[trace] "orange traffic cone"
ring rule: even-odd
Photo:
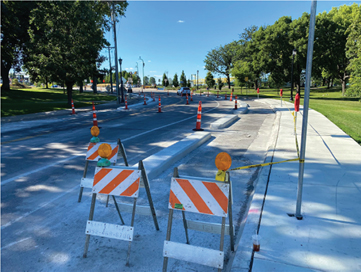
[[[199,103],[198,109],[197,116],[196,128],[192,130],[197,131],[203,131],[203,129],[201,129],[201,120],[202,104],[201,106],[202,102],[200,100]]]
[[[152,95],[153,101],[155,101],[155,94],[153,92]]]
[[[192,94],[193,96],[193,90],[191,93],[191,101],[193,101]]]
[[[144,104],[142,105],[147,105],[146,100],[145,93],[144,95]]]
[[[97,118],[95,108],[94,102],[92,102],[93,106],[93,126],[97,126],[98,128]]]
[[[125,110],[128,110],[127,98],[127,94],[125,97]]]
[[[231,91],[230,97],[230,101],[232,101],[232,93]]]
[[[161,108],[161,98],[159,95],[159,100],[158,113],[162,113]]]
[[[237,96],[235,96],[235,108],[233,109],[237,110],[237,105],[238,107],[237,102]]]
[[[71,100],[72,108],[72,114],[71,112],[72,116],[74,114],[76,114],[74,106],[73,99]]]
[[[186,95],[186,105],[189,105],[188,96],[187,92]]]

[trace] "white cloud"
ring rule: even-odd
[[[184,21],[180,20],[179,19],[178,23],[184,23]]]
[[[130,70],[134,70],[134,68],[129,68]]]
[[[155,73],[157,71],[148,71],[151,73]]]
[[[151,62],[151,60],[148,60],[148,62]]]
[[[125,68],[125,70],[129,70],[129,68]]]

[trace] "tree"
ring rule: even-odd
[[[219,90],[221,90],[224,84],[223,83],[221,77],[219,77],[217,81]]]
[[[209,70],[205,79],[206,84],[209,88],[213,88],[214,84],[215,86],[215,81],[211,72]]]
[[[149,84],[153,84],[152,85],[156,83],[156,81],[154,77],[150,77],[149,82],[151,83]]]
[[[162,86],[168,87],[167,86],[169,85],[169,81],[165,73],[164,72],[162,82]]]
[[[180,86],[179,85],[177,73],[174,75],[173,81],[171,82],[173,82],[173,86],[176,87]]]
[[[187,82],[186,77],[183,69],[182,72],[182,73],[180,77],[180,81],[181,87],[185,87],[187,86]]]
[[[234,41],[230,43],[223,46],[218,47],[207,53],[205,61],[205,69],[213,73],[225,75],[227,79],[228,87],[230,90],[230,74],[233,67],[234,63],[237,59],[237,52],[239,48],[238,42]]]
[[[94,78],[99,76],[99,64],[103,58],[99,54],[100,50],[108,43],[104,37],[104,32],[110,29],[110,8],[106,2],[67,2],[38,2],[37,8],[32,10],[30,17],[30,30],[29,28],[30,41],[27,47],[27,57],[25,65],[29,72],[32,78],[49,76],[50,81],[63,82],[67,85],[68,103],[71,104],[72,94],[72,87],[74,83],[85,78],[90,77]],[[115,5],[118,15],[123,15],[127,4],[126,2],[117,2],[120,4]]]
[[[149,85],[149,78],[146,76],[144,76],[144,85]]]
[[[352,15],[353,19],[352,23],[347,30],[349,33],[346,44],[346,57],[349,58],[350,62],[347,69],[350,73],[350,81],[351,85],[346,92],[346,96],[357,97],[361,97],[361,37],[361,5],[359,10],[354,9]]]
[[[30,38],[28,33],[29,23],[29,16],[32,10],[36,8],[38,2],[28,1],[2,1],[1,4],[1,76],[3,81],[2,90],[10,90],[9,79],[9,72],[11,68],[17,71],[21,71],[21,67],[25,54],[24,49],[26,48],[26,44]]]

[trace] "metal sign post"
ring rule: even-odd
[[[297,196],[296,211],[295,216],[298,220],[302,220],[301,210],[302,198],[303,181],[304,169],[305,153],[306,145],[307,129],[308,117],[309,101],[310,87],[312,66],[313,50],[314,38],[317,1],[313,0],[311,6],[310,24],[309,31],[308,48],[307,52],[306,75],[306,81],[304,98],[303,117],[302,129],[301,144],[300,158],[299,169],[298,183]]]

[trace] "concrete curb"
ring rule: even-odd
[[[229,115],[222,118],[221,118],[214,122],[210,124],[210,128],[213,129],[220,129],[225,127],[232,123],[239,118],[238,117],[238,116],[233,115]]]
[[[150,180],[157,177],[164,171],[177,161],[181,159],[186,155],[201,145],[208,140],[211,136],[211,132],[195,132],[182,140],[143,160],[144,165],[147,173]],[[134,167],[137,167],[137,163]]]
[[[247,113],[248,109],[248,104],[243,102],[239,102],[237,103],[241,106],[236,110],[233,109],[233,114],[237,114],[240,118],[241,116],[239,115]]]

